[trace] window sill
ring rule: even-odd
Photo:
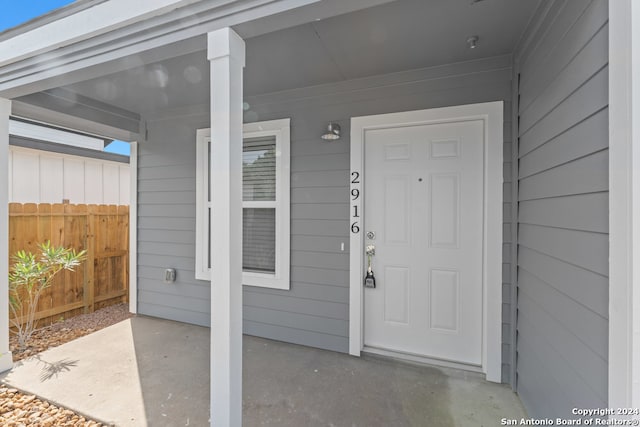
[[[278,278],[274,275],[258,273],[244,272],[243,273],[242,281],[244,286],[249,286],[273,289],[290,290],[290,282],[288,277]],[[204,272],[196,273],[195,277],[197,280],[210,281],[211,277],[210,272]]]

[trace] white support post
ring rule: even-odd
[[[9,319],[8,280],[9,266],[8,262],[9,256],[9,236],[8,238],[9,224],[8,205],[9,201],[8,182],[9,178],[8,171],[9,143],[9,119],[11,112],[11,101],[0,98],[0,372],[11,369],[13,365],[11,352],[9,350]]]
[[[129,212],[129,312],[136,314],[137,312],[137,246],[137,200],[138,202],[137,191],[138,163],[138,142],[134,141],[130,143],[130,189]]]
[[[211,426],[240,427],[242,423],[242,137],[243,125],[242,121],[243,71],[245,60],[245,43],[231,28],[224,28],[208,34],[208,58],[210,62],[211,82],[211,176],[212,212],[210,248],[212,270],[211,279],[211,364],[210,368],[211,392]]]
[[[640,138],[640,4],[635,0],[617,0],[609,2],[609,310],[608,407],[613,408],[640,408]]]

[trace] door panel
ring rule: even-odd
[[[429,206],[431,220],[429,233],[431,237],[430,242],[432,248],[458,248],[459,216],[459,174],[430,174],[429,179],[431,186]]]
[[[409,240],[411,223],[411,205],[410,182],[410,176],[404,175],[392,175],[384,178],[384,198],[386,202],[384,206],[385,211],[384,220],[384,230],[385,242],[388,244],[408,244]]]
[[[366,240],[366,245],[374,244],[377,249],[372,262],[378,288],[364,290],[364,345],[369,347],[475,365],[481,365],[482,319],[483,136],[484,130],[482,121],[462,121],[450,123],[416,125],[370,130],[365,133],[365,172],[364,193],[365,231],[375,231],[375,240]]]
[[[429,296],[430,308],[430,328],[443,331],[458,332],[459,318],[458,320],[460,302],[458,296],[459,273],[457,271],[432,269],[430,272],[430,292]]]
[[[400,266],[386,266],[384,272],[385,283],[389,284],[384,289],[385,298],[384,311],[384,318],[386,322],[393,322],[407,324],[409,317],[409,268]]]

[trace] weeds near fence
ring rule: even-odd
[[[36,311],[40,297],[45,290],[50,286],[53,278],[60,272],[64,270],[71,271],[85,259],[86,255],[85,251],[78,252],[62,247],[55,247],[48,241],[38,245],[40,252],[39,259],[32,252],[18,251],[13,257],[13,265],[9,274],[9,306],[12,313],[10,321],[18,340],[18,345],[21,350],[26,347],[30,338],[37,329]]]

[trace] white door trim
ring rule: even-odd
[[[360,356],[364,344],[363,313],[363,274],[364,270],[363,243],[364,205],[362,199],[364,195],[364,138],[366,130],[379,129],[392,126],[444,123],[465,120],[482,120],[485,124],[484,168],[483,275],[483,329],[482,369],[488,381],[501,382],[502,275],[503,159],[503,101],[492,102],[407,112],[385,114],[352,118],[351,122],[350,229],[350,308],[349,351],[351,355]]]

